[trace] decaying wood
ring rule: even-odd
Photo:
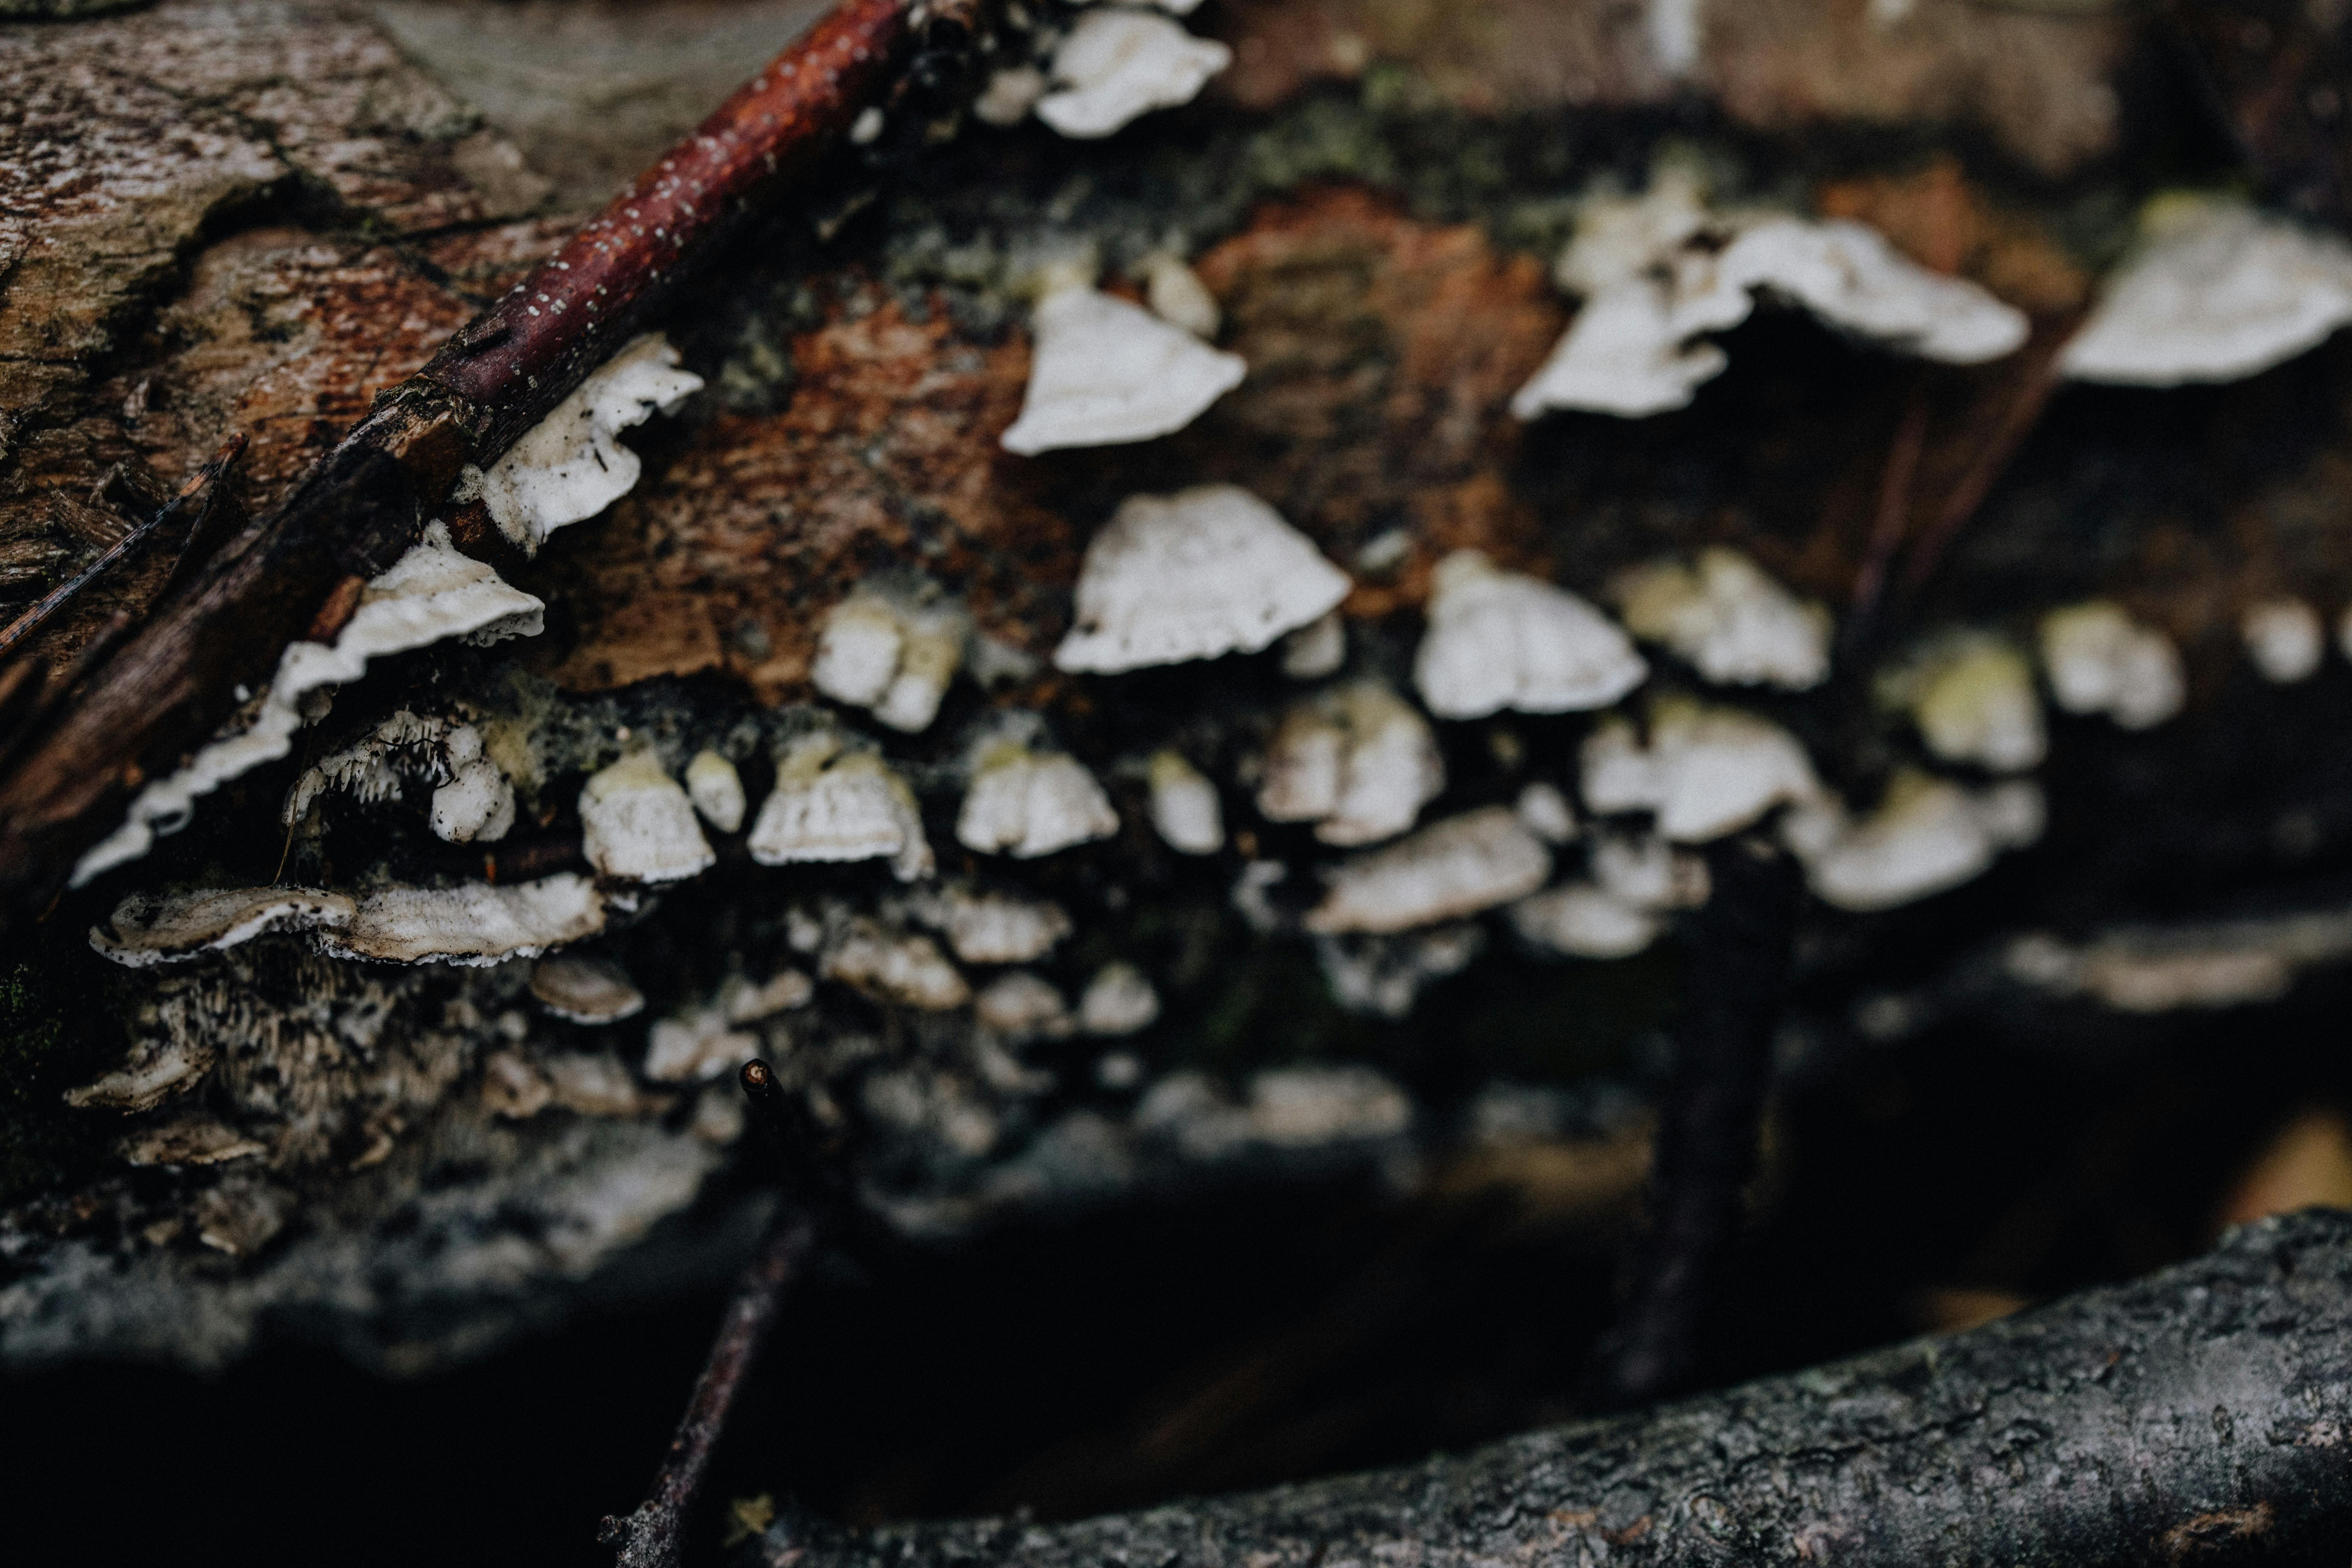
[[[451,341],[421,374],[383,399],[281,506],[227,543],[211,566],[91,674],[0,782],[0,931],[38,911],[81,849],[102,835],[142,781],[169,768],[228,713],[236,686],[264,684],[283,646],[302,634],[336,583],[382,573],[409,545],[467,464],[491,462],[632,332],[737,223],[801,179],[903,72],[919,42],[969,37],[976,6],[849,0],[746,86],[523,282]]]
[[[1562,1426],[1409,1468],[1055,1526],[1000,1520],[844,1531],[803,1519],[778,1523],[756,1549],[772,1568],[957,1568],[1227,1564],[1643,1564],[2050,1565],[2340,1561],[2352,1542],[2352,1384],[2342,1351],[2352,1328],[2352,1215],[2318,1211],[2242,1227],[2205,1257],[2129,1285],[2094,1290],[2027,1315],[1727,1391],[1650,1413]]]

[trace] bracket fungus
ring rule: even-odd
[[[778,760],[774,789],[762,804],[747,843],[753,860],[764,865],[888,858],[898,879],[909,882],[930,873],[934,861],[913,793],[877,752],[845,749],[840,734],[821,730],[790,742]]]
[[[532,994],[551,1015],[570,1022],[597,1026],[621,1021],[641,1012],[646,998],[617,964],[606,959],[567,953],[539,959],[532,966],[529,984]]]
[[[1931,638],[1906,659],[1880,672],[1875,693],[1882,706],[1909,713],[1930,753],[1942,760],[1981,766],[1992,772],[2013,773],[2039,766],[2047,753],[2046,729],[2031,664],[2024,653],[2002,637],[1979,631],[1953,631]]]
[[[1545,889],[1510,904],[1507,913],[1512,927],[1521,938],[1536,947],[1569,956],[1604,960],[1633,956],[1649,948],[1664,931],[1664,921],[1660,911],[1631,901],[1592,883],[1579,880]]]
[[[733,1072],[761,1051],[759,1037],[736,1027],[719,1008],[698,1008],[683,1015],[657,1020],[651,1026],[642,1070],[645,1079],[658,1083],[708,1082]]]
[[[664,336],[649,332],[622,347],[486,470],[468,467],[460,479],[457,500],[478,499],[505,536],[527,554],[534,554],[554,531],[593,516],[634,488],[642,471],[641,459],[617,439],[620,430],[643,423],[656,413],[671,414],[704,384],[700,377],[678,368],[679,355]]]
[[[1044,958],[1076,929],[1066,910],[1054,902],[981,890],[964,883],[955,883],[909,900],[909,911],[915,919],[944,934],[954,955],[962,962],[975,963],[1025,963]]]
[[[1842,805],[1825,798],[1791,813],[1783,825],[1783,837],[1805,866],[1809,883],[1817,896],[1836,908],[1854,911],[1882,910],[1907,904],[1965,883],[1987,870],[2001,851],[2032,844],[2042,833],[2044,807],[2038,784],[2020,779],[1977,791],[1908,769],[1892,779],[1877,809],[1858,822],[1849,820]]]
[[[1428,614],[1430,623],[1415,655],[1414,679],[1431,712],[1443,719],[1478,719],[1507,708],[1534,714],[1605,708],[1642,683],[1649,668],[1622,630],[1586,600],[1537,578],[1496,569],[1478,551],[1455,551],[1438,563]]]
[[[929,937],[894,930],[875,920],[860,917],[849,921],[827,943],[820,958],[820,973],[877,998],[925,1011],[945,1011],[963,1006],[972,999],[970,985]]]
[[[1240,356],[1215,349],[1142,308],[1066,278],[1044,294],[1033,316],[1033,362],[1022,411],[999,439],[1004,449],[1025,457],[1062,448],[1122,444],[1155,438],[1181,429],[1244,379],[1247,366]]]
[[[1105,6],[1084,15],[1055,50],[1049,73],[1056,88],[1035,102],[1036,117],[1064,136],[1087,140],[1108,136],[1146,113],[1191,102],[1209,79],[1231,65],[1233,52],[1220,42],[1196,37],[1165,16],[1118,6]]]
[[[1285,713],[1269,745],[1256,797],[1259,811],[1276,822],[1313,822],[1318,840],[1336,846],[1360,846],[1395,837],[1412,827],[1423,806],[1444,791],[1446,774],[1433,731],[1421,713],[1376,679],[1362,679],[1300,700]]]
[[[264,888],[197,890],[168,895],[135,891],[122,899],[105,925],[91,929],[92,948],[126,967],[143,967],[188,960],[268,934],[309,931],[348,924],[357,907],[349,896],[321,889]]]
[[[1152,755],[1146,765],[1150,817],[1162,841],[1180,853],[1193,856],[1214,854],[1225,842],[1221,799],[1214,784],[1180,752],[1165,747]]]
[[[604,930],[606,909],[593,882],[573,873],[561,873],[533,881],[504,885],[467,883],[446,889],[389,888],[362,895],[349,921],[316,931],[313,943],[330,956],[403,963],[444,963],[465,966],[490,965],[511,958],[532,957],[590,937]]]
[[[1787,690],[1808,690],[1828,678],[1832,618],[1822,605],[1800,599],[1738,552],[1715,546],[1699,552],[1695,567],[1670,558],[1623,573],[1611,586],[1610,595],[1634,637],[1668,647],[1712,684],[1772,685]]]
[[[688,764],[685,775],[686,791],[698,814],[716,831],[730,834],[740,830],[749,805],[738,770],[723,753],[707,748],[697,752]]]
[[[515,822],[516,804],[512,785],[497,763],[485,754],[482,735],[473,724],[461,724],[450,731],[443,744],[450,776],[435,789],[428,808],[428,824],[436,837],[449,843],[488,842],[503,838]]]
[[[1034,858],[1117,833],[1119,820],[1099,784],[1083,763],[1066,752],[1036,751],[1017,739],[1000,737],[982,743],[974,757],[971,782],[959,813],[956,832],[959,842],[976,852]]]
[[[2040,623],[2042,662],[2058,706],[2074,714],[2106,713],[2126,729],[2145,730],[2177,715],[2185,699],[2185,678],[2178,651],[2163,632],[2135,620],[2122,606],[2108,601],[2093,601],[2051,612]]]
[[[1582,791],[1587,806],[1598,814],[1653,811],[1660,836],[1672,842],[1704,843],[1751,825],[1778,805],[1811,799],[1822,788],[1801,745],[1780,726],[1738,710],[1709,708],[1683,699],[1663,699],[1652,707],[1647,747],[1643,746],[1631,723],[1621,719],[1603,723],[1588,737],[1582,750]]]
[[[602,876],[648,883],[677,881],[697,875],[715,863],[716,856],[701,831],[689,796],[650,750],[639,750],[590,776],[581,791],[578,805],[586,858]]]
[[[1143,972],[1131,963],[1115,960],[1097,970],[1081,994],[1076,1019],[1078,1027],[1088,1036],[1116,1037],[1129,1036],[1150,1026],[1160,1016],[1160,1004],[1156,989]]]
[[[2292,597],[2267,598],[2246,608],[2239,627],[2248,655],[2263,679],[2274,684],[2291,684],[2304,680],[2317,671],[2326,655],[2326,630],[2317,613],[2305,601]]]
[[[2057,365],[2063,375],[2078,381],[2149,386],[2232,381],[2257,374],[2312,349],[2352,320],[2352,243],[2265,214],[2239,199],[2176,195],[2152,202],[2142,215],[2140,245],[2105,283],[2093,312],[2062,351]]]
[[[1166,496],[1138,495],[1125,500],[1088,545],[1076,588],[1075,625],[1055,653],[1055,664],[1065,671],[1109,673],[1263,649],[1285,634],[1314,623],[1334,609],[1349,590],[1350,579],[1269,505],[1239,486],[1198,486]]]
[[[1437,822],[1394,844],[1351,857],[1332,870],[1324,899],[1304,917],[1307,930],[1318,934],[1399,932],[1472,914],[1512,901],[1536,890],[1549,878],[1551,851],[1523,826],[1508,807],[1488,806]]]
[[[879,721],[903,732],[919,733],[931,724],[962,660],[971,634],[970,620],[960,603],[924,590],[862,584],[827,614],[811,672],[812,682],[822,694],[846,704],[869,710]]]

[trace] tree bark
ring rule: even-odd
[[[2207,1256],[2136,1282],[2096,1290],[1962,1334],[1919,1341],[1643,1414],[1562,1426],[1412,1467],[1062,1525],[1003,1520],[897,1525],[858,1534],[797,1519],[779,1522],[758,1543],[759,1558],[775,1568],[963,1568],[1317,1564],[1694,1563],[1983,1564],[1987,1567],[2340,1560],[2352,1544],[2352,1379],[2344,1352],[2352,1326],[2352,1213],[2315,1211],[2241,1227]]]

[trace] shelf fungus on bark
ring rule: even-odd
[[[1792,811],[1783,822],[1783,838],[1804,865],[1812,891],[1836,908],[1862,913],[1898,907],[1966,883],[1987,870],[2001,851],[2028,846],[2040,837],[2045,816],[2041,788],[2031,781],[2018,779],[1977,791],[1917,771],[1904,771],[1892,779],[1877,809],[1857,822],[1833,799],[1824,798]]]
[[[1035,750],[1021,739],[1002,735],[982,741],[973,752],[971,781],[957,817],[957,840],[976,852],[1034,858],[1116,834],[1118,817],[1094,775],[1076,758],[1065,752]]]
[[[1004,449],[1027,457],[1063,448],[1123,444],[1154,438],[1183,428],[1244,379],[1247,366],[1240,356],[1216,349],[1139,306],[1097,291],[1072,273],[1052,276],[1033,316],[1033,362],[1023,409],[1000,439]]]
[[[2185,678],[2178,651],[2163,632],[2136,620],[2121,605],[2101,599],[2053,611],[2043,616],[2040,626],[2042,662],[2054,699],[2067,711],[2080,714],[2105,713],[2126,730],[2148,729],[2177,715],[2185,700]]]
[[[1456,919],[1513,901],[1540,888],[1551,873],[1551,851],[1521,825],[1509,808],[1491,805],[1437,822],[1392,845],[1356,855],[1332,869],[1323,900],[1304,917],[1307,930],[1318,934],[1392,933]]]
[[[919,921],[944,934],[957,959],[971,963],[1027,963],[1045,957],[1075,930],[1069,916],[1057,903],[981,889],[961,881],[909,899],[908,912]]]
[[[1164,842],[1181,854],[1196,856],[1216,853],[1225,842],[1221,799],[1214,784],[1179,752],[1165,747],[1151,756],[1146,765],[1150,815],[1154,827]]]
[[[2093,312],[2062,351],[2057,365],[2063,375],[2078,381],[2150,386],[2233,381],[2252,375],[2314,348],[2352,320],[2352,243],[2262,212],[2237,198],[2175,194],[2151,202],[2142,215],[2140,245],[2106,280]]]
[[[876,751],[845,749],[842,735],[826,730],[804,734],[787,743],[778,760],[774,790],[762,804],[747,843],[751,857],[761,865],[841,862],[887,858],[898,879],[909,882],[930,873],[934,861],[912,791]]]
[[[709,1082],[734,1072],[762,1050],[760,1037],[739,1028],[719,1007],[697,1007],[678,1016],[656,1021],[648,1033],[648,1045],[642,1069],[645,1079],[658,1083]]]
[[[1479,552],[1461,549],[1446,556],[1437,566],[1427,627],[1414,658],[1415,681],[1431,712],[1443,719],[1479,719],[1507,708],[1534,714],[1606,708],[1642,683],[1649,668],[1623,631],[1586,600],[1532,576],[1498,570]]]
[[[2317,671],[2326,655],[2326,631],[2315,609],[2300,598],[2283,596],[2265,599],[2247,607],[2239,626],[2248,656],[2263,679],[2275,684],[2293,684],[2307,679]]]
[[[1576,880],[1542,889],[1510,905],[1507,913],[1514,931],[1533,946],[1566,955],[1603,960],[1628,957],[1646,950],[1664,930],[1663,913],[1627,900],[1589,881]]]
[[[1788,731],[1764,719],[1732,709],[1707,707],[1685,699],[1667,698],[1652,704],[1646,747],[1625,719],[1606,721],[1587,738],[1580,755],[1585,805],[1597,814],[1652,811],[1660,834],[1669,841],[1698,844],[1748,826],[1779,805],[1811,799],[1822,789],[1804,749]]]
[[[1108,673],[1261,650],[1284,635],[1322,619],[1347,595],[1351,580],[1265,502],[1235,485],[1198,486],[1166,496],[1133,495],[1088,544],[1076,592],[1076,623],[1055,654],[1055,664],[1065,671]]]
[[[1160,1004],[1157,990],[1139,968],[1122,960],[1104,964],[1089,981],[1080,998],[1076,1019],[1078,1028],[1089,1036],[1117,1037],[1131,1035],[1150,1026],[1160,1016]]]
[[[428,805],[428,825],[436,837],[449,843],[488,842],[501,839],[511,828],[516,817],[516,803],[510,781],[485,752],[482,735],[475,726],[464,723],[451,730],[443,744],[449,777],[436,787]]]
[[[927,935],[906,932],[867,917],[853,917],[829,936],[819,960],[820,973],[880,1000],[927,1011],[945,1011],[963,1006],[972,999],[968,982]]]
[[[1930,753],[1944,761],[1973,764],[1998,773],[2019,773],[2040,765],[2047,752],[2046,728],[2030,660],[2022,650],[1999,634],[1957,629],[1932,637],[1908,656],[1880,672],[1875,683],[1875,698],[1883,708],[1908,714]]]
[[[1828,679],[1832,619],[1823,606],[1796,597],[1740,552],[1717,546],[1699,552],[1695,567],[1670,558],[1626,572],[1611,587],[1610,595],[1634,637],[1667,647],[1712,684],[1771,685],[1788,690],[1806,690]]]
[[[879,721],[903,732],[917,733],[929,727],[962,661],[972,628],[961,602],[942,595],[929,583],[895,581],[860,586],[827,614],[810,677],[819,692],[845,704],[869,710]]]
[[[1342,847],[1363,845],[1395,837],[1412,827],[1423,805],[1444,790],[1445,772],[1431,727],[1420,713],[1379,681],[1366,679],[1302,699],[1286,710],[1267,749],[1256,799],[1261,815],[1276,822],[1313,822],[1318,840]]]
[[[623,346],[487,470],[468,467],[461,476],[457,500],[479,499],[503,533],[527,554],[534,554],[554,531],[595,515],[634,488],[643,469],[639,457],[618,440],[619,431],[644,422],[656,413],[670,414],[703,384],[701,378],[678,368],[678,354],[663,335],[649,332]]]
[[[105,925],[90,931],[91,947],[119,963],[134,968],[186,961],[266,935],[348,925],[356,911],[354,901],[345,894],[310,889],[261,888],[194,890],[169,895],[137,891],[122,899]]]
[[[1036,117],[1064,136],[1088,140],[1109,135],[1147,112],[1188,104],[1211,78],[1232,63],[1232,51],[1222,43],[1198,37],[1166,17],[1124,7],[1107,6],[1084,15],[1055,48],[1049,71],[1055,89],[1034,103]]]
[[[719,751],[706,748],[697,752],[688,764],[685,775],[686,791],[698,814],[716,831],[731,834],[740,829],[748,806],[745,790],[734,763]]]
[[[71,875],[75,887],[147,852],[157,835],[176,832],[191,819],[196,800],[233,779],[289,752],[292,738],[327,689],[360,679],[370,660],[458,637],[486,641],[541,631],[542,602],[505,584],[489,567],[456,550],[444,524],[429,524],[419,542],[362,590],[354,608],[331,644],[300,640],[285,648],[271,684],[247,718],[207,742],[179,770],[145,786],[132,800],[121,827],[81,856]]]
[[[1058,1039],[1069,1037],[1077,1026],[1061,990],[1032,971],[1015,969],[995,977],[973,999],[975,1020],[1007,1043],[1018,1045],[1039,1039]]]
[[[491,965],[511,958],[532,957],[598,934],[605,925],[605,907],[593,882],[573,873],[560,873],[539,880],[506,885],[467,883],[446,889],[389,888],[362,895],[349,921],[313,932],[313,944],[329,956],[404,963],[442,963],[467,966]]]
[[[551,1016],[573,1023],[598,1026],[622,1021],[642,1012],[647,999],[618,964],[605,958],[567,953],[542,958],[533,963],[529,983],[531,994]]]
[[[702,834],[689,796],[650,749],[635,751],[589,777],[580,793],[578,809],[583,831],[583,851],[591,865],[603,876],[635,882],[663,883],[694,877],[716,863],[716,855]]]

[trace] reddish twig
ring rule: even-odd
[[[826,19],[790,47],[521,284],[452,338],[419,374],[378,400],[377,406],[272,513],[249,525],[64,701],[0,783],[0,932],[45,906],[79,853],[112,826],[131,795],[149,775],[168,770],[228,715],[234,686],[265,681],[284,647],[311,626],[335,584],[385,570],[441,509],[464,464],[491,462],[633,333],[741,220],[808,176],[866,108],[880,107],[920,46],[951,47],[971,38],[985,0],[845,0]]]
[[[1929,409],[1923,391],[1916,383],[1888,448],[1872,530],[1863,563],[1855,578],[1844,639],[1850,649],[1866,642],[1892,562],[1906,533],[1912,509],[1913,486],[1925,442]]]

